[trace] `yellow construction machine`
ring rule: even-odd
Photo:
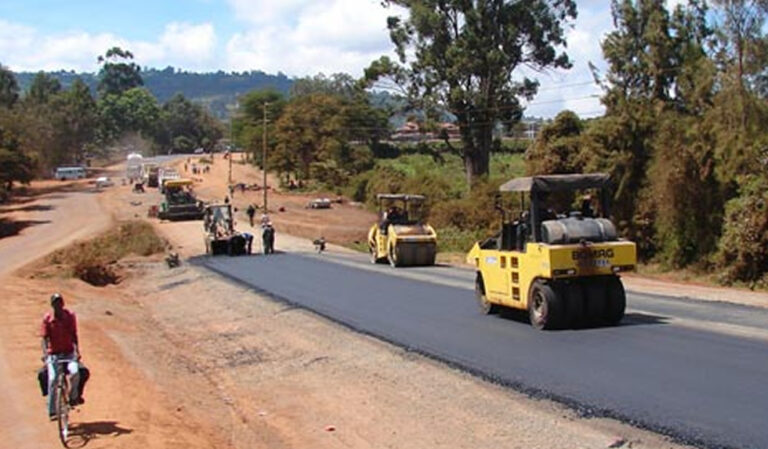
[[[487,314],[498,312],[502,306],[527,311],[532,325],[538,329],[556,329],[619,324],[625,314],[626,299],[620,273],[634,270],[636,265],[636,245],[632,242],[618,238],[615,226],[608,218],[611,187],[609,176],[601,173],[538,176],[513,179],[500,187],[500,192],[520,192],[520,212],[514,221],[501,205],[501,195],[497,197],[497,208],[502,214],[502,229],[496,236],[475,244],[466,257],[476,269],[475,291],[481,310]],[[568,206],[568,213],[558,214],[551,209],[555,201]],[[526,197],[531,199],[526,208]]]
[[[399,194],[377,194],[380,221],[372,225],[368,234],[370,257],[372,263],[379,263],[387,261],[394,267],[420,265],[434,265],[437,249],[437,236],[435,230],[430,225],[423,222],[425,197],[421,195]]]

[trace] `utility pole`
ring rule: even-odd
[[[267,192],[267,107],[268,103],[266,101],[263,105],[263,128],[262,132],[263,138],[262,165],[263,173],[263,193],[264,213],[267,214],[268,212],[267,201],[268,197]]]
[[[229,142],[227,151],[229,156],[228,157],[229,161],[228,168],[228,189],[232,182],[232,166],[233,132],[233,128],[234,112],[230,113],[229,134]]]

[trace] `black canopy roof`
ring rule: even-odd
[[[574,174],[544,175],[529,177],[516,178],[509,181],[500,186],[499,190],[503,192],[547,192],[581,190],[592,188],[602,189],[610,186],[611,184],[609,175],[604,173],[591,173],[589,174]]]
[[[408,194],[377,194],[377,201],[386,200],[393,200],[414,201],[425,201],[426,197],[422,195]]]

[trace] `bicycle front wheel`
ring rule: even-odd
[[[56,406],[57,416],[59,435],[61,442],[64,447],[68,447],[69,425],[69,389],[64,375],[60,375],[56,387]]]

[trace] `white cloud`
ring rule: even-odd
[[[267,72],[281,71],[291,76],[304,76],[324,73],[347,72],[355,76],[361,76],[363,68],[383,54],[392,54],[393,46],[389,40],[386,24],[386,17],[398,11],[381,7],[380,2],[373,0],[334,0],[326,2],[292,0],[261,8],[246,0],[229,0],[240,19],[255,25],[252,30],[235,34],[226,45],[227,67],[236,70],[263,70]]]
[[[173,65],[194,70],[210,69],[214,65],[216,36],[212,24],[199,24],[171,23],[166,26],[163,34],[154,42],[127,40],[109,33],[92,34],[81,31],[74,31],[53,35],[46,35],[33,28],[0,20],[0,54],[3,58],[0,62],[16,71],[67,70],[94,72],[98,70],[97,57],[113,46],[119,46],[133,52],[139,65],[160,66]]]

